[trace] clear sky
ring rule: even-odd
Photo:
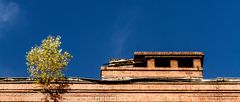
[[[205,52],[204,73],[205,78],[226,77],[240,77],[240,4],[239,0],[84,0],[4,0],[0,0],[0,77],[28,77],[25,56],[27,51],[29,51],[34,44],[40,45],[41,41],[49,35],[58,35],[62,36],[62,50],[71,53],[74,57],[64,73],[68,77],[78,77],[99,78],[100,66],[108,62],[109,58],[133,58],[133,51],[201,51]]]

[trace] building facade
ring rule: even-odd
[[[201,52],[134,52],[134,59],[111,59],[108,64],[101,67],[101,80],[80,78],[68,78],[67,80],[53,83],[53,91],[49,92],[42,92],[41,87],[32,80],[28,78],[0,78],[0,101],[70,101],[87,102],[110,101],[140,101],[145,102],[149,101],[168,102],[240,102],[240,79],[236,78],[227,78],[205,79],[203,77],[203,62],[204,54]]]

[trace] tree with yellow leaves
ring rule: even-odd
[[[26,59],[27,61],[28,71],[35,80],[36,78],[36,82],[44,86],[44,88],[50,85],[50,83],[64,78],[64,74],[62,73],[63,69],[67,66],[69,62],[72,58],[72,56],[67,52],[62,53],[62,49],[60,49],[61,43],[60,39],[62,38],[59,36],[56,37],[52,36],[48,36],[47,38],[43,40],[41,45],[33,47],[28,53],[27,51]]]

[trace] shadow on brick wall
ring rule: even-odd
[[[62,96],[63,94],[68,93],[69,89],[70,91],[70,88],[67,80],[63,81],[57,81],[49,85],[48,87],[44,88],[44,90],[42,90],[42,93],[45,94],[45,97],[41,100],[47,102],[51,101],[58,102],[63,101],[64,99]]]

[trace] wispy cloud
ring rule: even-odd
[[[0,37],[3,36],[3,31],[8,28],[9,28],[10,25],[13,24],[18,16],[20,9],[19,10],[19,5],[17,3],[13,2],[6,1],[4,0],[0,0],[0,31],[1,29],[0,33]]]
[[[136,6],[119,15],[116,20],[113,26],[114,28],[113,27],[113,32],[111,37],[113,44],[112,42],[113,50],[113,55],[116,56],[120,56],[123,52],[125,48],[126,44],[127,41],[130,36],[131,38],[131,34],[134,33],[134,28],[137,18],[139,15],[139,8],[140,7]]]
[[[17,17],[18,17],[20,9],[19,10],[19,5],[17,3],[8,1],[6,0],[0,0],[0,39],[5,36],[5,32],[11,28],[11,24],[12,26],[15,22]],[[3,63],[2,65],[1,57],[0,60],[0,67],[4,69],[1,69],[0,76],[6,76],[13,75],[13,71],[14,72],[10,67],[6,67]]]

